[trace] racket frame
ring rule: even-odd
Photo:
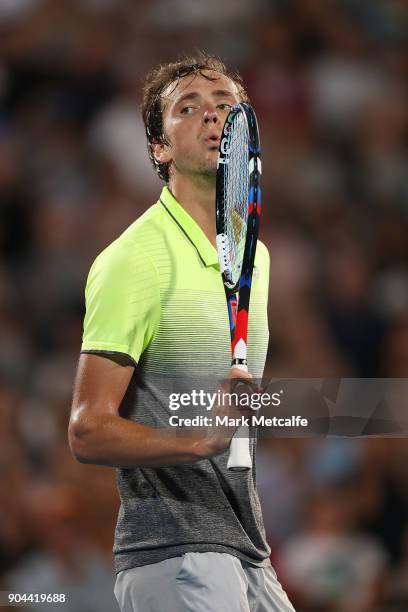
[[[232,361],[231,366],[247,371],[247,338],[249,307],[253,273],[261,209],[261,196],[260,177],[261,173],[260,144],[257,120],[252,107],[246,103],[240,103],[232,107],[225,121],[220,141],[217,168],[216,191],[216,221],[217,249],[223,283],[226,296],[230,329]],[[244,252],[239,279],[234,283],[231,271],[228,267],[226,232],[224,216],[225,209],[224,196],[224,185],[226,169],[229,162],[229,154],[228,145],[229,135],[235,121],[241,112],[245,118],[248,134],[248,171],[249,176],[247,209],[248,213]],[[250,454],[249,435],[248,428],[240,427],[232,438],[228,463],[228,469],[236,471],[246,471],[252,468],[252,459]]]

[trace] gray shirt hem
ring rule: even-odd
[[[213,544],[194,543],[170,546],[165,548],[149,549],[115,554],[115,570],[117,574],[122,571],[133,568],[160,562],[167,559],[179,556],[189,552],[213,552],[226,553],[238,558],[257,567],[266,567],[270,565],[269,555],[264,558],[254,559],[231,547],[225,545]]]

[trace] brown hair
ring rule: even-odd
[[[203,70],[211,70],[229,78],[237,85],[240,101],[250,101],[243,85],[242,79],[238,72],[231,73],[218,57],[201,52],[194,56],[188,56],[176,62],[164,64],[153,70],[146,77],[143,89],[142,112],[146,133],[149,156],[158,175],[165,182],[169,182],[169,163],[160,163],[154,158],[152,145],[158,142],[169,145],[170,143],[164,134],[162,97],[162,93],[171,83],[175,83],[174,90],[178,84],[180,79],[186,76],[198,73],[209,81],[216,78],[203,74]]]

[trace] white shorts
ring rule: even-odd
[[[122,612],[295,612],[272,567],[259,568],[228,554],[211,552],[199,553],[194,552],[153,564],[122,571],[118,574],[115,586],[115,594]]]

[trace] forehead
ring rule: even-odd
[[[199,72],[181,78],[178,82],[176,81],[169,84],[162,93],[162,99],[165,105],[170,105],[177,102],[180,97],[191,92],[207,95],[218,90],[223,90],[229,92],[238,99],[239,93],[237,85],[230,78],[215,71],[209,70],[203,70],[202,74]]]

